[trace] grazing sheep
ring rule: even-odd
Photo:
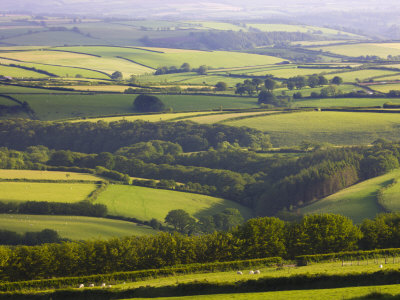
[[[382,263],[379,267],[380,268],[382,269],[383,267]]]
[[[107,288],[111,288],[112,286],[113,285],[108,285]]]
[[[256,270],[255,269],[254,274],[260,274],[261,273],[260,270]]]
[[[240,271],[237,271],[238,276],[239,275],[243,275],[244,274]]]
[[[102,288],[106,287],[106,285],[107,284],[103,283],[101,285]]]
[[[254,273],[253,269],[252,271],[251,269],[249,272],[250,275],[253,275]]]
[[[94,287],[95,285],[94,284],[90,284],[89,287]]]
[[[84,284],[80,284],[79,287],[80,288],[84,288]]]

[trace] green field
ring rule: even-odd
[[[338,69],[333,69],[335,68],[330,69],[316,68],[298,68],[294,67],[296,68],[284,68],[273,70],[262,70],[264,71],[251,72],[247,73],[248,75],[257,76],[261,76],[269,74],[275,76],[273,77],[282,78],[287,78],[297,76],[304,76],[316,74],[323,74],[327,73],[336,72],[340,70]]]
[[[314,111],[310,112],[301,112],[281,114],[273,114],[268,116],[258,117],[253,117],[240,120],[226,122],[225,125],[240,126],[246,126],[260,130],[270,135],[272,143],[276,146],[291,146],[300,144],[303,140],[309,140],[315,142],[326,142],[338,145],[346,145],[369,144],[379,138],[387,138],[391,140],[398,140],[400,137],[400,119],[398,114],[394,113],[366,113],[344,112],[321,112]]]
[[[22,68],[11,67],[3,65],[0,65],[0,75],[5,76],[7,76],[15,78],[46,78],[49,76],[42,74],[33,71],[21,69]]]
[[[51,65],[36,63],[32,63],[16,61],[11,60],[7,59],[0,59],[0,63],[5,64],[14,64],[28,67],[46,71],[60,77],[75,77],[76,75],[80,75],[87,78],[105,79],[109,79],[110,77],[100,72],[96,71],[87,70],[83,65],[82,68],[74,67],[53,66]],[[43,78],[38,76],[48,77],[47,76],[39,73],[33,72],[37,75],[31,77],[38,78]],[[16,70],[24,71],[23,69],[19,68]],[[26,72],[32,72],[31,70]],[[0,51],[0,56],[2,54]]]
[[[191,118],[185,118],[185,120],[189,120],[197,123],[204,124],[211,124],[228,120],[229,119],[243,117],[261,115],[259,114],[264,114],[277,113],[273,111],[268,112],[266,111],[260,111],[258,112],[253,112],[235,113],[215,114],[203,116],[189,117]]]
[[[388,55],[400,55],[400,43],[361,43],[359,44],[353,44],[332,46],[320,47],[316,47],[312,49],[317,50],[321,50],[325,52],[330,52],[336,54],[347,56],[356,57],[362,56],[373,55],[378,56],[382,58],[387,58]]]
[[[149,188],[135,186],[115,185],[110,185],[98,198],[95,202],[107,205],[109,214],[114,215],[120,215],[128,217],[134,217],[141,220],[149,220],[153,218],[163,221],[169,211],[175,209],[183,209],[192,215],[196,217],[211,215],[220,212],[226,208],[236,208],[240,210],[243,216],[247,219],[252,216],[250,209],[244,207],[237,203],[219,198],[204,195]]]
[[[197,281],[220,282],[235,282],[241,280],[248,280],[266,277],[272,278],[285,277],[289,277],[294,275],[311,274],[320,274],[329,275],[355,273],[372,273],[380,270],[379,265],[385,261],[384,258],[378,260],[378,258],[374,264],[374,260],[369,260],[368,265],[366,261],[360,261],[358,266],[355,262],[352,266],[348,261],[343,267],[341,261],[333,262],[326,262],[299,267],[285,267],[281,268],[260,266],[259,270],[261,271],[261,275],[252,275],[248,274],[248,269],[242,270],[243,275],[238,275],[235,271],[213,272],[194,274],[189,274],[183,275],[177,274],[173,276],[157,278],[112,286],[115,288],[137,288],[141,286],[153,286],[157,287]],[[394,265],[391,258],[388,263],[383,267],[388,270],[398,270],[399,266],[399,258],[396,258]],[[398,291],[400,291],[400,286],[397,286]]]
[[[0,93],[5,94],[60,94],[69,93],[73,94],[75,92],[73,91],[64,91],[52,90],[40,87],[34,88],[20,86],[10,85],[1,85],[0,83]]]
[[[42,45],[46,46],[65,45],[69,44],[72,45],[95,45],[99,44],[99,40],[77,33],[70,31],[43,31],[38,33],[34,33],[27,35],[12,37],[2,40],[2,42],[13,45],[18,45],[22,46],[27,45]]]
[[[395,212],[399,212],[400,210],[400,201],[399,197],[400,193],[400,186],[398,182],[396,181],[393,185],[383,190],[383,197],[382,201],[385,208],[391,211]]]
[[[29,201],[65,202],[71,203],[84,200],[96,187],[96,184],[66,183],[48,183],[26,182],[0,182],[0,200],[6,202],[19,201],[17,202]]]
[[[329,80],[336,76],[338,76],[342,78],[344,82],[355,82],[357,79],[361,81],[371,78],[388,75],[386,76],[391,76],[399,72],[394,71],[382,70],[373,70],[370,69],[366,70],[361,70],[348,72],[344,72],[333,74],[329,74],[325,76]]]
[[[13,96],[21,101],[27,101],[40,120],[55,120],[72,118],[93,117],[119,115],[135,113],[132,104],[137,95],[118,94],[112,95],[108,94],[96,95],[67,94],[65,95],[15,95]],[[222,109],[258,108],[257,98],[243,97],[231,97],[191,95],[159,95],[158,97],[163,101],[167,108],[171,107],[175,112],[217,110]]]
[[[391,91],[392,90],[400,90],[400,83],[396,83],[398,84],[382,84],[370,85],[369,87],[374,90],[384,93],[387,93]]]
[[[120,58],[116,58],[114,54],[107,57],[97,57],[84,54],[59,51],[37,50],[39,51],[25,51],[1,53],[1,56],[5,58],[19,60],[25,62],[48,64],[70,67],[86,68],[107,73],[111,75],[113,72],[118,71],[122,72],[125,77],[129,77],[130,75],[148,73],[153,73],[152,69],[125,60]],[[89,47],[72,47],[72,51],[83,52]],[[119,49],[118,47],[113,49]]]
[[[178,113],[171,113],[157,114],[135,115],[120,116],[114,117],[96,118],[92,118],[76,120],[70,122],[83,122],[81,121],[90,122],[99,122],[97,121],[111,122],[123,120],[129,121],[142,120],[151,122],[164,121],[179,118],[179,120],[184,119],[189,119],[191,120],[197,117],[193,117],[191,116],[212,115],[216,114],[219,115],[225,115],[224,113],[207,111],[208,112],[200,112]]]
[[[330,98],[326,99],[314,99],[298,100],[293,102],[292,107],[319,107],[321,108],[326,107],[343,107],[347,106],[350,107],[354,107],[381,106],[389,100],[388,98]],[[391,97],[390,102],[395,103],[400,103],[400,99],[392,99]]]
[[[8,230],[20,233],[36,231],[40,231],[44,229],[52,229],[58,232],[61,237],[74,240],[103,239],[114,237],[119,237],[137,235],[143,235],[154,234],[157,232],[146,226],[141,226],[134,223],[122,221],[100,218],[69,216],[53,216],[31,215],[0,214],[0,228],[3,230]]]
[[[300,209],[300,212],[304,214],[309,214],[332,213],[344,215],[350,218],[357,223],[361,223],[366,218],[373,219],[378,213],[382,212],[377,204],[377,200],[376,195],[379,190],[389,184],[392,180],[400,177],[400,170],[397,170],[384,175],[364,181],[316,202],[306,206]],[[394,196],[394,193],[389,193],[390,197]],[[392,191],[396,191],[395,187]]]
[[[400,294],[400,287],[397,285],[386,285],[382,286],[353,287],[349,288],[326,289],[304,290],[280,291],[269,292],[253,293],[218,294],[189,296],[183,297],[172,297],[152,298],[155,300],[209,300],[213,299],[218,300],[230,299],[239,300],[262,300],[266,299],[283,300],[318,300],[322,299],[327,300],[349,299],[353,298],[360,299],[359,297],[363,297],[376,292],[393,295],[397,295]],[[149,299],[147,298],[133,298],[139,300]],[[367,299],[374,299],[372,298],[364,298]]]
[[[10,170],[0,169],[0,179],[17,179],[40,180],[70,180],[93,181],[98,181],[102,180],[102,179],[94,175],[82,173],[55,171],[26,170]]]
[[[198,67],[201,65],[206,65],[215,68],[224,68],[261,65],[280,63],[282,59],[274,57],[262,55],[222,51],[207,51],[189,50],[175,49],[153,48],[129,48],[107,47],[57,47],[58,50],[74,51],[78,52],[98,55],[102,56],[102,59],[119,56],[135,61],[137,63],[153,68],[157,68],[161,66],[175,66],[179,67],[185,62],[189,63],[192,67]]]

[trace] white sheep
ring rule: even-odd
[[[379,267],[380,268],[381,268],[382,270],[383,266],[381,263]]]
[[[80,288],[84,288],[84,284],[80,284],[79,287]]]
[[[254,274],[260,274],[261,273],[260,270],[256,270],[255,269]]]
[[[107,284],[103,283],[101,285],[102,288],[106,287],[106,285]]]
[[[107,288],[111,288],[112,286],[113,285],[108,285]]]
[[[89,287],[94,287],[95,285],[94,284],[90,284]]]
[[[238,276],[239,275],[243,275],[244,274],[240,271],[237,271]]]
[[[252,271],[251,269],[249,272],[250,275],[253,275],[254,273],[253,269]]]

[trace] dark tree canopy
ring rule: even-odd
[[[123,78],[123,76],[121,72],[120,71],[116,71],[111,75],[111,79],[116,80],[122,80]]]
[[[143,95],[145,94],[137,96],[133,104],[135,110],[141,112],[159,112],[165,110],[165,106],[164,104],[158,97],[150,95]]]

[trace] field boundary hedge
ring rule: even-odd
[[[208,263],[204,264],[197,264],[183,265],[158,269],[153,269],[125,272],[120,272],[109,274],[104,274],[76,277],[71,277],[51,279],[38,280],[14,282],[6,282],[0,283],[0,291],[5,292],[28,289],[49,289],[75,287],[82,283],[86,285],[92,283],[100,284],[104,282],[115,284],[121,282],[134,282],[147,279],[174,275],[179,274],[187,274],[199,272],[209,272],[222,271],[237,270],[245,268],[276,265],[282,263],[283,259],[279,257],[269,257],[271,258],[256,259],[237,261]]]
[[[16,300],[17,299],[66,299],[121,299],[143,297],[147,298],[171,296],[190,296],[199,295],[222,294],[259,292],[296,290],[322,289],[361,286],[397,284],[400,280],[400,271],[396,270],[383,270],[371,273],[353,273],[341,275],[311,274],[305,274],[274,278],[268,277],[260,278],[256,280],[243,280],[235,282],[221,282],[195,281],[173,285],[157,287],[148,286],[131,289],[103,289],[99,288],[87,289],[68,289],[49,292],[31,294],[25,293],[4,293],[0,294],[0,299]]]
[[[306,265],[311,263],[315,263],[331,261],[344,260],[363,260],[379,258],[391,257],[400,255],[400,248],[390,248],[386,249],[382,249],[362,251],[350,251],[334,253],[322,254],[308,255],[296,256],[295,259],[298,265]]]

